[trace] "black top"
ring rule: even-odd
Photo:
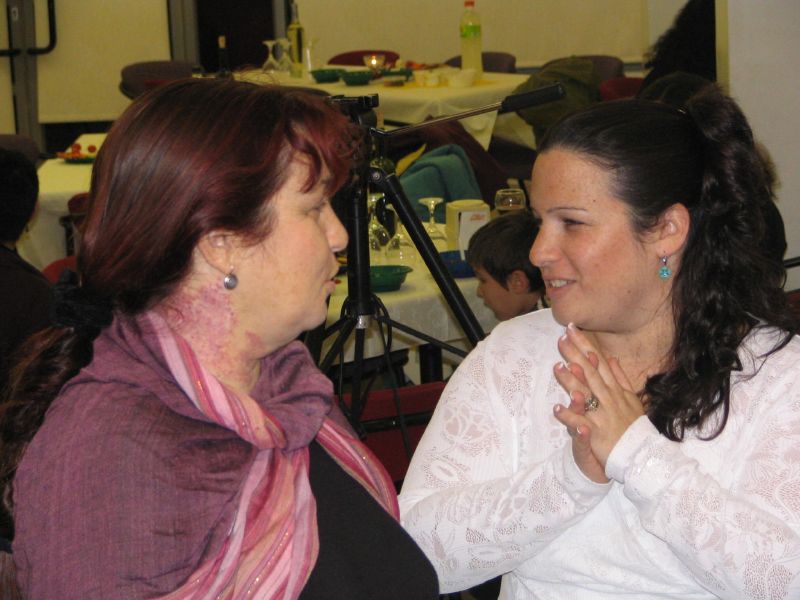
[[[317,442],[310,444],[310,484],[316,501],[320,548],[318,560],[300,597],[304,600],[343,598],[350,600],[421,600],[438,598],[438,580],[432,565],[410,536],[401,527],[372,497],[360,484],[350,477]]]
[[[51,286],[40,272],[21,258],[16,252],[0,245],[0,320],[0,388],[5,384],[7,375],[7,361],[9,354],[15,350],[27,336],[49,324],[49,313],[51,302]]]

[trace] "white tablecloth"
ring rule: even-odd
[[[429,116],[437,117],[451,115],[470,109],[480,108],[503,100],[520,84],[528,79],[526,74],[497,73],[484,73],[483,79],[473,86],[460,88],[443,85],[436,87],[424,87],[412,81],[400,86],[384,85],[379,79],[369,85],[349,86],[340,81],[322,85],[308,80],[266,74],[258,69],[238,74],[238,78],[259,83],[276,83],[321,89],[333,95],[357,96],[379,94],[379,107],[375,110],[386,120],[408,124],[415,124],[423,121]],[[497,112],[490,112],[461,120],[465,128],[483,147],[487,148],[498,117]],[[534,148],[531,128],[514,113],[501,116],[502,129],[496,132],[515,141],[520,140]]]
[[[29,224],[28,229],[18,244],[18,251],[23,258],[38,268],[42,269],[52,262],[66,255],[66,242],[65,231],[58,219],[68,213],[67,204],[70,198],[79,193],[89,191],[91,176],[92,164],[70,164],[61,159],[51,159],[43,162],[38,171],[40,192],[36,214]],[[106,134],[84,134],[75,141],[85,148],[92,144],[100,148]]]
[[[466,337],[435,282],[424,264],[420,263],[407,277],[399,290],[377,294],[385,306],[391,319],[440,340],[465,349],[470,349]],[[484,331],[487,333],[498,323],[493,314],[476,295],[477,278],[458,278],[455,281]],[[344,275],[330,299],[327,323],[330,327],[339,317],[342,305],[347,296],[347,281]],[[382,356],[383,348],[378,325],[374,320],[366,331],[364,357]],[[413,348],[425,343],[410,335],[394,329],[392,349]],[[346,362],[353,359],[354,335],[350,335],[344,346]],[[323,357],[333,341],[333,335],[323,347]]]

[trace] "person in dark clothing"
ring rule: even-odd
[[[51,300],[50,285],[38,270],[21,258],[16,252],[16,243],[23,233],[34,212],[38,195],[38,177],[34,166],[23,154],[0,148],[0,280],[2,287],[0,298],[0,314],[4,315],[0,321],[0,389],[7,385],[9,359],[27,336],[48,325]]]
[[[655,81],[668,74],[681,71],[700,76],[711,81],[716,81],[716,65],[715,4],[714,0],[689,0],[679,12],[673,24],[655,43],[648,54],[645,67],[651,69],[642,83],[641,90],[645,89]]]

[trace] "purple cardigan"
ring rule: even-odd
[[[16,535],[13,547],[21,590],[30,598],[146,598],[171,592],[206,559],[218,551],[233,520],[241,484],[255,455],[255,449],[232,432],[208,421],[192,404],[172,379],[147,318],[132,321],[116,320],[95,342],[94,360],[62,389],[20,463],[14,485]],[[332,384],[317,370],[303,345],[294,343],[266,358],[253,397],[280,419],[289,437],[306,446],[331,410]],[[337,409],[330,416],[344,423]]]

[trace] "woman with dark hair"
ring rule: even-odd
[[[436,578],[429,563],[396,521],[396,497],[388,475],[352,432],[332,401],[332,387],[296,337],[323,322],[337,267],[334,252],[345,248],[348,236],[330,206],[330,195],[347,181],[357,149],[357,127],[322,99],[291,89],[221,81],[187,80],[154,90],[138,99],[115,123],[98,156],[93,173],[90,204],[79,257],[80,286],[59,286],[54,327],[44,331],[14,373],[10,395],[2,408],[2,458],[7,479],[19,462],[13,482],[14,552],[20,586],[27,598],[328,598],[332,589],[349,598],[437,598]]]
[[[716,60],[716,33],[715,0],[689,0],[678,13],[672,26],[658,39],[649,52],[644,67],[650,69],[639,90],[643,90],[663,76],[680,71],[699,76],[711,81],[717,80]]]
[[[768,177],[745,118],[735,103],[712,85],[680,110],[662,103],[632,99],[599,104],[565,118],[543,141],[533,171],[531,200],[542,225],[531,250],[531,261],[541,269],[552,308],[502,323],[470,355],[451,378],[411,463],[401,495],[401,520],[435,564],[443,591],[461,589],[503,573],[502,598],[795,598],[800,596],[800,457],[800,344],[782,287],[786,272],[764,249],[764,206],[772,202]]]

